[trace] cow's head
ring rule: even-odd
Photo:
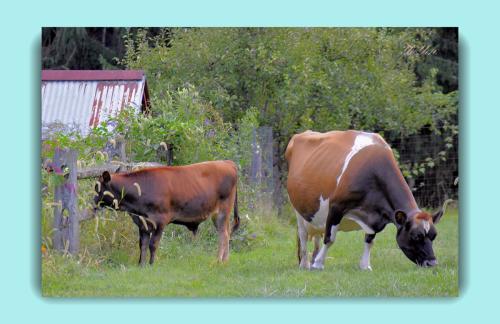
[[[396,239],[398,245],[407,257],[419,266],[430,267],[437,265],[437,261],[434,254],[433,247],[433,240],[436,238],[437,232],[434,225],[438,223],[444,212],[444,208],[432,215],[425,212],[420,212],[410,218],[402,211],[396,211],[395,218],[398,229]]]
[[[116,200],[113,194],[110,190],[109,183],[111,179],[111,175],[108,171],[104,171],[97,181],[96,180],[95,189],[96,194],[94,197],[94,202],[95,204],[94,211],[101,209],[106,206],[111,207],[115,204],[114,201]]]

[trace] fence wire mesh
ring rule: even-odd
[[[458,133],[450,135],[448,131],[443,130],[439,135],[424,129],[422,132],[413,135],[396,137],[386,132],[385,137],[393,149],[405,178],[419,206],[427,208],[435,208],[439,206],[448,198],[458,200]],[[252,141],[252,159],[249,172],[246,180],[257,193],[256,198],[279,208],[281,203],[288,200],[275,198],[286,193],[285,183],[286,175],[280,175],[276,166],[278,162],[271,127],[261,127],[254,130]],[[281,168],[286,174],[286,168]]]
[[[458,133],[452,136],[446,135],[429,134],[424,131],[422,132],[395,140],[389,141],[391,145],[399,154],[399,163],[406,180],[410,187],[419,206],[430,208],[435,208],[439,206],[447,199],[451,199],[458,200],[459,163],[458,154]]]

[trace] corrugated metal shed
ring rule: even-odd
[[[46,137],[54,128],[70,130],[78,130],[85,135],[90,129],[109,117],[117,115],[124,107],[133,107],[139,112],[149,111],[149,96],[144,72],[139,70],[108,70],[104,71],[84,70],[43,70],[41,86],[41,106],[42,138]]]

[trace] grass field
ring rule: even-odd
[[[450,209],[437,226],[438,236],[433,246],[440,265],[431,269],[419,268],[409,261],[398,248],[395,241],[395,227],[389,224],[385,230],[377,235],[372,252],[372,272],[365,272],[358,269],[358,264],[363,248],[363,232],[338,233],[336,242],[330,250],[323,271],[299,271],[296,256],[296,229],[292,218],[284,220],[269,216],[243,216],[243,226],[233,238],[229,263],[220,265],[216,261],[217,239],[211,222],[203,223],[198,237],[193,240],[186,228],[174,225],[167,227],[155,265],[142,268],[137,266],[138,248],[135,225],[121,213],[117,225],[89,222],[82,227],[82,232],[93,233],[82,237],[82,253],[77,257],[68,257],[49,251],[42,256],[42,292],[43,296],[64,297],[123,296],[148,297],[294,297],[333,296],[337,297],[360,296],[458,296],[458,212]],[[106,226],[114,230],[105,235]]]

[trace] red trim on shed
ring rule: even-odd
[[[41,77],[42,81],[90,81],[113,80],[141,80],[144,76],[144,71],[140,70],[42,70]]]

